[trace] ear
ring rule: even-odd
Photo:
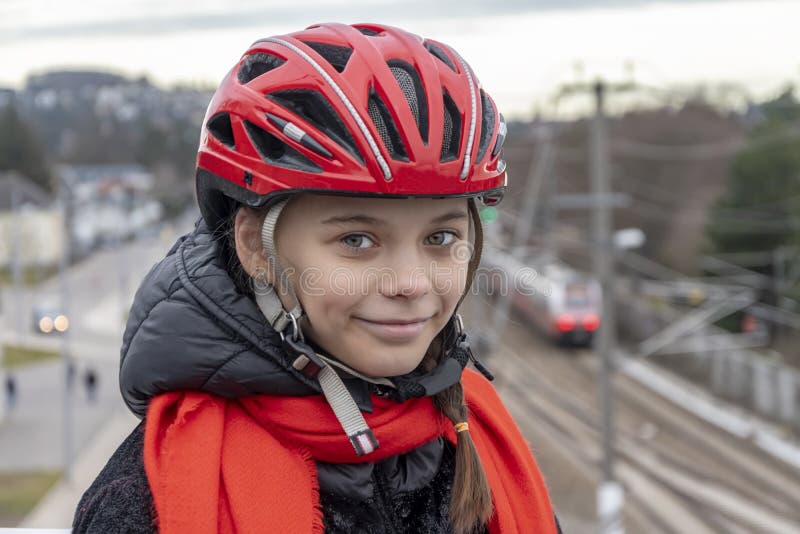
[[[236,251],[238,258],[244,270],[252,277],[261,269],[266,269],[266,261],[263,251],[263,245],[261,239],[261,233],[262,217],[259,216],[258,212],[250,208],[243,206],[238,209],[235,218],[235,226],[234,228]]]

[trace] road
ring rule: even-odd
[[[45,469],[59,469],[64,465],[62,411],[64,374],[62,364],[58,361],[27,367],[14,373],[18,384],[19,394],[15,409],[9,412],[5,421],[0,426],[0,471],[23,471]],[[98,378],[97,398],[94,402],[89,401],[82,379],[88,366],[79,361],[76,371],[76,381],[72,393],[72,404],[74,416],[73,437],[73,450],[80,450],[101,427],[104,421],[116,410],[124,409],[117,384],[118,365],[109,361],[102,365],[94,364],[90,365]]]
[[[68,273],[70,333],[71,340],[80,343],[108,345],[118,343],[121,337],[125,317],[134,293],[143,277],[153,264],[162,257],[172,242],[166,235],[163,239],[151,238],[126,243],[120,248],[103,250],[72,266]],[[2,288],[3,311],[2,318],[8,332],[21,334],[26,338],[31,335],[37,336],[39,342],[56,344],[58,336],[37,334],[33,331],[32,312],[35,306],[47,305],[60,309],[60,280],[57,275],[36,287],[25,288],[18,298],[11,287]]]
[[[697,418],[624,376],[617,376],[615,382],[617,475],[625,487],[628,499],[624,515],[627,531],[647,533],[793,533],[800,532],[800,472],[771,458],[748,441],[736,438]],[[595,361],[590,351],[560,349],[543,340],[513,316],[501,338],[504,343],[488,359],[490,367],[497,377],[496,385],[529,440],[548,481],[557,508],[569,532],[593,531],[595,493],[600,470],[601,447]]]
[[[191,229],[189,221],[185,220],[179,226],[160,237],[134,241],[114,250],[104,250],[75,265],[69,270],[70,318],[69,347],[76,367],[71,395],[73,412],[73,451],[80,451],[115,411],[125,409],[118,388],[118,363],[125,315],[141,280],[156,261],[163,257],[178,235]],[[56,469],[63,466],[64,434],[63,429],[65,369],[61,360],[28,366],[13,373],[18,385],[18,397],[14,408],[0,424],[0,470]],[[60,350],[61,338],[57,335],[45,335],[32,332],[31,320],[33,307],[44,302],[59,302],[59,280],[57,276],[34,288],[27,288],[18,300],[11,288],[3,288],[0,341]],[[92,369],[98,377],[97,400],[89,402],[83,380],[88,369]],[[15,330],[21,323],[23,332]]]

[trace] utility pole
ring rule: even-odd
[[[23,289],[22,254],[22,242],[21,235],[22,222],[20,214],[21,210],[21,196],[18,187],[19,185],[15,178],[11,182],[12,186],[11,195],[11,203],[14,215],[11,231],[12,237],[10,256],[12,271],[12,277],[14,290],[15,318],[15,337],[19,343],[23,334],[22,293]]]
[[[537,205],[547,174],[551,171],[555,149],[552,130],[550,126],[543,126],[540,134],[542,142],[541,156],[537,157],[538,154],[532,154],[524,195],[521,205],[521,214],[517,219],[510,245],[511,256],[518,261],[525,261],[523,256],[528,248],[528,242],[532,233],[535,220]],[[496,346],[498,335],[501,335],[508,320],[511,304],[511,293],[515,285],[514,280],[508,280],[506,284],[508,294],[500,294],[493,315],[488,335],[488,345],[491,351]]]
[[[22,332],[22,281],[21,258],[21,241],[20,230],[21,226],[20,207],[20,197],[16,175],[12,174],[10,181],[11,186],[10,197],[13,214],[9,251],[9,265],[12,276],[15,320],[14,327],[14,337],[18,344],[21,340]],[[6,370],[4,346],[0,342],[0,380],[4,389],[9,376]],[[8,400],[5,395],[0,405],[0,422],[4,419],[8,411]],[[6,306],[5,301],[2,306]]]
[[[616,344],[616,327],[614,297],[613,253],[611,208],[603,199],[610,193],[608,139],[604,107],[605,103],[606,87],[603,81],[599,80],[594,85],[595,115],[591,123],[590,149],[591,153],[590,175],[593,193],[597,199],[593,211],[593,267],[601,286],[602,300],[602,318],[595,342],[596,352],[601,361],[599,390],[602,419],[602,445],[603,453],[602,468],[603,480],[598,492],[598,513],[600,521],[600,533],[624,533],[621,515],[624,498],[622,488],[615,478],[614,469],[615,452],[614,447],[615,440],[613,394],[613,379]]]
[[[585,200],[583,195],[563,195],[555,200],[560,206],[576,208],[590,207],[592,211],[592,260],[594,275],[600,284],[602,296],[601,321],[594,340],[594,351],[600,363],[598,378],[599,400],[601,412],[601,433],[603,457],[601,462],[602,480],[597,492],[598,530],[601,534],[623,534],[622,512],[624,504],[624,491],[616,479],[614,470],[615,456],[615,434],[613,400],[613,381],[617,348],[614,294],[614,259],[615,255],[613,238],[612,209],[623,206],[627,203],[626,199],[611,193],[610,178],[609,146],[605,111],[606,98],[609,91],[617,92],[630,91],[638,87],[632,82],[609,84],[599,79],[593,83],[576,83],[563,86],[557,98],[578,93],[592,93],[595,103],[595,114],[589,125],[591,194]]]
[[[64,479],[68,482],[72,481],[73,442],[72,433],[73,416],[72,409],[72,391],[75,380],[75,370],[71,359],[69,339],[72,325],[68,324],[67,329],[61,333],[61,357],[64,375],[64,385],[62,403],[63,414],[62,429],[64,473]],[[71,249],[71,229],[72,215],[71,211],[72,193],[67,176],[61,174],[59,182],[59,198],[63,212],[62,238],[63,240],[59,271],[61,298],[60,312],[71,321],[69,302],[70,300],[68,277]]]
[[[558,176],[556,173],[556,166],[552,164],[552,170],[547,174],[544,196],[546,200],[543,209],[542,240],[544,251],[553,257],[558,257],[557,242],[555,238],[556,222],[559,216],[559,207],[556,201],[559,194]]]
[[[603,456],[601,464],[602,481],[596,493],[600,534],[624,534],[622,515],[624,500],[623,488],[616,480],[614,471],[615,453],[615,435],[613,401],[613,381],[617,348],[614,291],[614,252],[612,210],[628,204],[627,196],[611,194],[610,181],[609,146],[605,113],[605,100],[608,91],[621,92],[638,88],[633,82],[609,84],[599,80],[593,84],[579,83],[563,86],[556,100],[571,94],[591,92],[595,101],[595,114],[590,123],[590,165],[591,195],[557,195],[551,198],[551,203],[560,209],[592,209],[592,259],[594,274],[602,289],[602,303],[601,322],[595,337],[595,352],[600,362],[598,381],[601,413],[602,446]],[[520,252],[527,243],[534,221],[536,203],[553,158],[552,133],[548,131],[541,157],[531,163],[526,193],[511,243],[511,255],[520,261]],[[491,347],[505,323],[510,305],[510,297],[506,296],[498,302],[491,332]]]
[[[784,305],[783,295],[786,288],[786,249],[783,247],[778,247],[773,252],[772,290],[775,296],[775,306],[782,309]],[[774,339],[778,340],[783,334],[783,326],[780,322],[776,322],[774,328]]]

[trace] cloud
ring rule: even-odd
[[[269,26],[298,24],[298,29],[312,21],[394,21],[423,16],[427,19],[454,19],[544,11],[556,11],[607,8],[635,8],[655,4],[679,4],[710,3],[707,0],[495,0],[489,3],[484,0],[391,0],[380,2],[317,1],[313,3],[265,6],[252,2],[221,8],[198,6],[190,0],[172,1],[170,11],[159,13],[150,2],[142,1],[129,2],[124,16],[110,17],[98,16],[99,5],[83,6],[69,2],[61,3],[61,9],[65,9],[66,22],[40,23],[37,12],[44,7],[41,0],[27,2],[0,3],[0,17],[5,23],[0,25],[0,45],[35,39],[58,40],[62,39],[110,37],[138,35],[144,36],[211,29],[217,30],[262,25]],[[80,10],[86,10],[86,16],[81,21]],[[729,0],[709,0],[720,2]]]

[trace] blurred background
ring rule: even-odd
[[[325,21],[389,23],[453,45],[471,65],[509,122],[505,151],[510,187],[502,205],[481,211],[487,235],[482,272],[466,304],[465,317],[475,351],[495,374],[496,384],[529,441],[544,473],[565,532],[800,532],[800,136],[800,31],[800,1],[585,0],[395,0],[191,1],[118,0],[113,8],[101,1],[4,0],[0,2],[0,379],[0,527],[68,527],[79,497],[136,421],[123,407],[116,378],[122,331],[132,297],[145,273],[196,220],[192,169],[203,115],[217,82],[253,40]]]

